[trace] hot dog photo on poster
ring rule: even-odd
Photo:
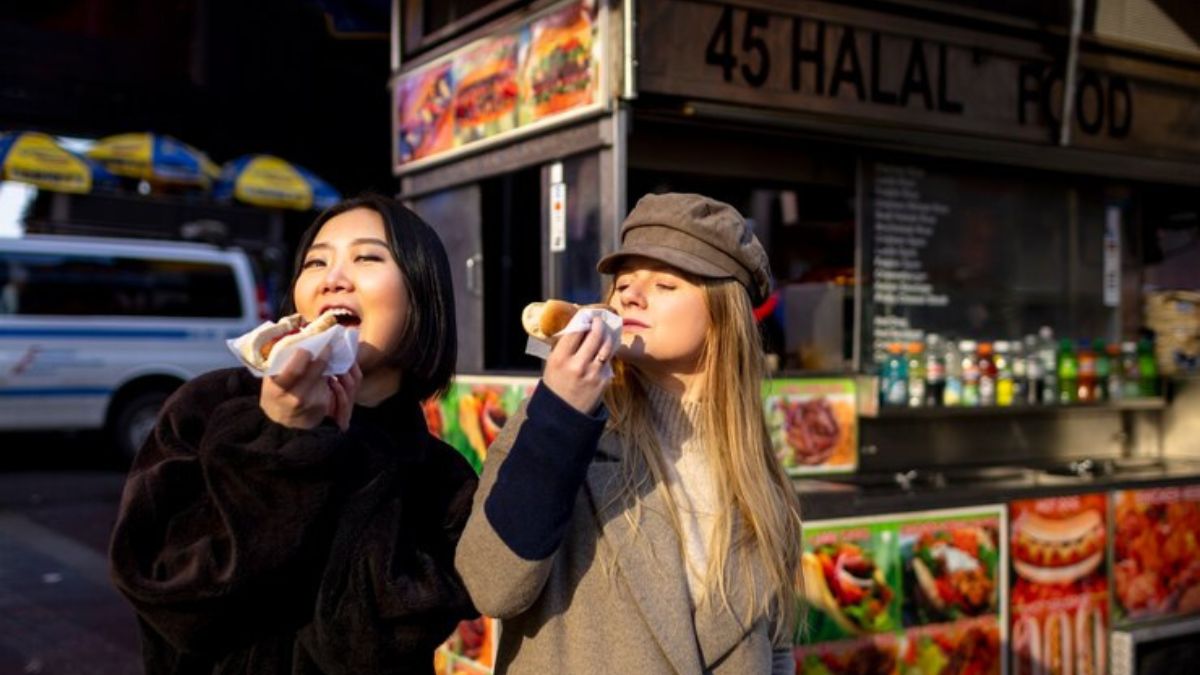
[[[1099,675],[1107,672],[1109,618],[1108,614],[1107,535],[1107,496],[1097,493],[1010,502],[1011,591],[1010,595],[1012,672],[1016,675]]]

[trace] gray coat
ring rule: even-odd
[[[626,450],[613,434],[604,432],[587,468],[582,489],[578,489],[561,545],[541,559],[526,559],[505,542],[483,508],[526,420],[526,402],[490,447],[473,510],[457,549],[456,566],[475,604],[483,614],[502,619],[497,673],[538,673],[739,674],[772,672],[773,649],[790,666],[790,634],[777,646],[771,643],[772,621],[765,615],[747,627],[737,618],[748,599],[735,588],[730,599],[735,613],[723,610],[717,602],[693,612],[677,536],[666,515],[665,502],[657,491],[645,498],[639,533],[635,539],[617,492],[621,458]],[[530,476],[528,490],[538,490],[536,476]]]

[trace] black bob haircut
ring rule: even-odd
[[[409,312],[399,346],[387,361],[401,368],[401,394],[411,399],[421,400],[446,393],[454,373],[457,355],[457,338],[454,293],[448,257],[440,239],[431,226],[397,200],[374,193],[365,193],[338,203],[321,213],[300,238],[288,294],[283,304],[284,316],[295,312],[294,291],[307,251],[323,225],[334,217],[355,209],[364,208],[377,212],[382,218],[387,242],[405,280]]]

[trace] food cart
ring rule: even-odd
[[[549,297],[593,303],[602,291],[594,261],[614,248],[622,217],[641,194],[665,190],[705,192],[734,205],[751,220],[770,257],[777,291],[762,323],[777,371],[763,392],[778,456],[793,475],[806,512],[806,549],[813,558],[871,558],[890,594],[883,611],[851,621],[809,574],[806,601],[822,619],[796,637],[801,672],[937,672],[972,663],[983,672],[1114,672],[1151,659],[1162,635],[1197,635],[1193,611],[1200,554],[1167,537],[1127,550],[1121,528],[1165,518],[1200,539],[1192,510],[1200,469],[1194,422],[1198,390],[1183,371],[1123,398],[1094,383],[1066,402],[1018,401],[1016,405],[880,405],[890,344],[998,341],[1041,349],[1040,328],[1070,339],[1080,365],[1118,362],[1091,350],[1138,339],[1147,289],[1197,285],[1195,255],[1164,244],[1197,220],[1192,195],[1200,181],[1199,71],[1197,54],[1143,48],[1102,12],[1081,32],[1067,9],[1025,3],[1000,16],[979,3],[898,2],[887,5],[769,0],[587,0],[470,2],[456,20],[417,0],[396,0],[392,83],[395,169],[400,195],[438,229],[449,250],[459,301],[460,373],[479,378],[537,373],[517,317],[525,303]],[[1060,564],[1044,561],[1047,538],[1061,543],[1064,531],[1084,542]],[[952,581],[947,556],[974,572]],[[963,604],[958,595],[985,589],[986,601]]]

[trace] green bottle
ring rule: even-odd
[[[1057,364],[1059,399],[1059,404],[1070,404],[1078,401],[1078,363],[1073,342],[1069,339],[1061,339],[1057,356]]]
[[[1152,343],[1149,339],[1142,339],[1138,343],[1139,395],[1147,397],[1152,397],[1158,395],[1158,371]]]

